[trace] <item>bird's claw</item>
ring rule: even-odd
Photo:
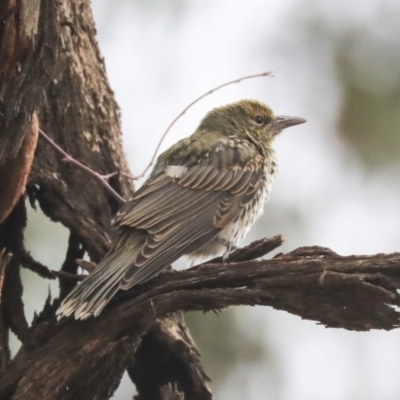
[[[226,247],[227,249],[222,256],[222,261],[225,262],[226,262],[231,254],[238,248],[236,245],[229,241],[224,239],[219,238],[219,243],[220,243]]]

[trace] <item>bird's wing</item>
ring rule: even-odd
[[[132,201],[123,206],[114,219],[114,224],[121,228],[130,227],[147,233],[143,246],[133,259],[121,282],[120,287],[126,289],[138,283],[144,282],[154,276],[171,263],[183,255],[197,250],[209,242],[230,222],[237,216],[243,207],[254,198],[261,181],[263,172],[258,163],[254,161],[258,154],[255,149],[253,155],[247,150],[245,160],[240,148],[230,147],[225,148],[219,143],[219,153],[200,163],[187,162],[182,165],[167,165],[159,175],[147,181],[137,193]]]
[[[74,313],[76,318],[84,319],[92,315],[98,315],[116,292],[121,288],[126,290],[136,284],[144,282],[153,277],[181,256],[196,251],[213,239],[255,196],[262,179],[262,161],[256,149],[231,146],[228,142],[217,142],[214,147],[208,147],[208,152],[203,157],[191,158],[192,150],[188,149],[186,157],[166,157],[167,162],[160,156],[153,174],[148,180],[136,193],[133,199],[125,204],[114,218],[114,223],[121,232],[113,247],[90,275],[67,296],[57,312],[58,317],[67,316]]]

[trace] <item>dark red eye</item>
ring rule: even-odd
[[[264,122],[264,118],[261,116],[257,116],[255,117],[255,121],[258,125],[262,125]]]

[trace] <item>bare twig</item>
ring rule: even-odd
[[[39,134],[59,153],[64,156],[64,161],[76,166],[87,173],[100,183],[118,203],[122,204],[126,202],[108,183],[108,179],[116,175],[120,174],[123,176],[133,180],[137,180],[145,176],[149,169],[153,166],[162,143],[171,129],[180,118],[193,106],[201,100],[211,94],[227,86],[247,80],[259,77],[272,76],[273,71],[268,71],[243,77],[227,82],[216,87],[201,95],[184,108],[181,113],[174,118],[161,137],[149,163],[139,175],[131,176],[128,174],[117,171],[106,175],[102,175],[83,164],[75,159],[67,153],[50,138],[43,130],[39,128]]]
[[[59,153],[64,156],[64,161],[74,165],[84,171],[95,179],[100,185],[104,187],[113,198],[120,204],[122,204],[126,202],[110,185],[106,180],[118,173],[109,174],[104,176],[86,166],[75,159],[67,153],[50,138],[43,130],[39,128],[39,133],[44,140]]]
[[[87,275],[77,274],[68,273],[68,272],[52,270],[51,273],[52,271],[53,276],[61,280],[65,280],[66,281],[75,283],[76,282],[82,281]]]
[[[171,129],[180,118],[193,106],[201,100],[211,94],[227,86],[237,83],[239,83],[245,80],[256,78],[260,77],[273,76],[273,71],[265,72],[251,75],[227,82],[216,87],[203,94],[197,98],[188,105],[183,110],[169,125],[159,141],[151,159],[149,163],[142,172],[138,175],[131,177],[131,179],[136,180],[141,178],[145,176],[148,171],[153,165],[156,159],[157,155],[162,143]]]
[[[39,262],[35,260],[29,252],[24,248],[20,251],[19,255],[21,264],[23,267],[28,269],[36,273],[43,278],[54,279],[54,277],[52,273],[48,267]]]

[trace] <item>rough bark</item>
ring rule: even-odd
[[[118,385],[123,372],[127,370],[138,391],[137,399],[212,399],[207,377],[202,368],[198,351],[179,313],[191,310],[213,310],[241,304],[271,306],[332,327],[356,330],[392,329],[398,326],[398,313],[394,307],[399,305],[400,254],[342,257],[329,250],[316,247],[303,249],[265,261],[253,261],[280,245],[282,238],[263,239],[235,252],[226,264],[217,259],[186,271],[169,272],[133,290],[119,294],[99,318],[79,322],[71,320],[56,322],[54,314],[59,302],[49,299],[40,314],[29,327],[23,312],[20,264],[47,278],[59,277],[61,297],[65,296],[78,280],[76,258],[81,258],[86,251],[95,263],[105,254],[112,237],[109,220],[119,206],[114,198],[82,171],[67,163],[45,142],[37,138],[34,116],[37,112],[41,128],[68,153],[103,175],[116,171],[129,172],[122,149],[118,108],[108,83],[95,38],[95,30],[88,0],[56,2],[52,0],[6,0],[0,6],[0,217],[0,399],[108,399]],[[32,204],[38,204],[48,217],[63,224],[71,231],[63,266],[48,266],[52,269],[62,269],[55,274],[35,260],[24,250],[23,231],[27,221],[24,200],[20,198],[29,174],[27,189]],[[117,174],[109,183],[127,199],[134,192],[131,182]],[[11,328],[24,344],[11,361],[7,338]],[[36,149],[31,172],[32,152]],[[5,253],[13,253],[11,261]]]
[[[11,211],[24,191],[28,174],[30,169],[38,136],[36,112],[40,105],[43,95],[43,90],[49,82],[56,62],[59,41],[57,32],[56,5],[54,1],[25,0],[3,0],[0,5],[0,166],[0,223],[4,221]]]
[[[119,111],[106,77],[103,61],[99,52],[95,36],[95,29],[88,1],[67,1],[58,7],[58,16],[61,27],[61,44],[59,60],[53,78],[45,91],[45,99],[39,114],[41,128],[69,154],[101,174],[105,174],[117,171],[129,172],[122,148]],[[95,181],[77,168],[64,162],[62,158],[45,141],[39,140],[33,167],[29,182],[29,191],[32,198],[37,199],[43,211],[53,220],[58,221],[73,231],[91,257],[96,261],[100,259],[109,246],[111,234],[110,219],[119,206]],[[133,193],[131,182],[117,177],[110,182],[126,199]]]
[[[19,275],[19,265],[30,268],[44,277],[53,277],[48,268],[35,261],[25,250],[23,244],[23,232],[26,222],[24,201],[17,202],[25,187],[26,178],[29,172],[31,156],[36,147],[35,157],[28,183],[27,190],[31,204],[38,204],[48,217],[65,225],[71,232],[65,261],[61,269],[63,273],[74,273],[78,267],[73,258],[81,258],[85,251],[95,262],[102,258],[109,246],[112,235],[110,220],[119,205],[98,184],[75,167],[67,164],[44,140],[31,140],[29,149],[24,149],[24,137],[37,138],[37,130],[29,137],[33,115],[37,111],[40,127],[68,153],[100,173],[129,172],[122,148],[118,107],[107,81],[104,65],[95,38],[95,29],[88,0],[58,2],[51,0],[10,0],[0,5],[0,76],[2,80],[0,148],[0,158],[3,168],[0,172],[0,199],[10,199],[3,208],[0,200],[0,215],[4,221],[0,226],[0,248],[5,248],[14,255],[7,268],[2,298],[0,321],[0,358],[3,377],[19,366],[54,335],[54,311],[59,302],[48,301],[43,311],[29,329],[23,312],[22,287]],[[71,398],[108,398],[118,385],[121,377],[128,364],[132,364],[136,348],[140,345],[141,335],[129,335],[122,340],[106,343],[103,355],[94,358],[91,363],[94,373],[89,380],[85,375],[76,375],[67,390]],[[160,359],[169,357],[167,344],[173,342],[170,330],[181,333],[175,338],[191,357],[186,359],[186,377],[194,380],[196,389],[200,384],[208,392],[203,371],[198,359],[198,353],[182,321],[166,318],[154,323],[160,330],[153,340],[160,341]],[[32,394],[41,381],[45,382],[42,398],[65,398],[64,392],[55,389],[59,383],[55,368],[52,377],[36,377],[33,382],[21,378],[3,392],[3,398],[25,398],[33,385]],[[109,183],[127,199],[133,192],[133,183],[117,174]],[[8,329],[13,330],[23,342],[21,350],[11,363],[8,342]],[[65,296],[77,280],[60,280],[61,297]],[[168,370],[169,377],[182,371]],[[69,364],[60,360],[63,369]],[[178,375],[173,381],[180,381]],[[30,41],[25,38],[30,33]]]
[[[395,307],[400,305],[400,254],[342,257],[325,248],[310,247],[279,255],[272,259],[260,261],[254,260],[224,263],[207,263],[186,271],[169,272],[134,290],[121,294],[104,312],[100,318],[94,318],[84,321],[64,321],[50,326],[47,341],[15,362],[0,381],[0,399],[17,388],[13,399],[55,398],[72,399],[79,395],[85,398],[102,398],[110,387],[109,376],[105,373],[104,362],[112,368],[123,362],[121,352],[126,351],[125,342],[130,342],[130,350],[135,356],[135,365],[128,365],[129,374],[139,382],[138,388],[142,390],[137,399],[149,399],[158,398],[160,387],[172,382],[190,399],[211,398],[206,390],[200,395],[193,386],[193,380],[186,376],[185,363],[193,359],[193,349],[188,350],[180,333],[166,341],[172,330],[164,335],[158,320],[178,311],[202,310],[207,311],[235,305],[266,305],[298,315],[303,318],[316,321],[326,326],[361,331],[376,329],[390,330],[399,327],[399,313]],[[167,364],[180,371],[178,383],[175,376],[167,376],[165,383],[157,374],[157,369],[161,365],[162,371]],[[253,247],[270,249],[271,241],[279,245],[280,237],[255,243]],[[158,356],[166,350],[160,349],[160,343],[169,350],[170,360]],[[156,367],[151,373],[146,370],[151,366]],[[138,348],[141,336],[142,349]],[[157,335],[161,335],[161,340],[156,341]]]

